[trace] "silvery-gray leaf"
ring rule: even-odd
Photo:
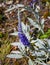
[[[39,26],[38,22],[33,21],[32,19],[28,17],[27,19],[29,20],[30,24],[34,26],[34,27],[40,29],[38,30],[42,30],[41,31],[44,35],[44,32],[40,25]]]
[[[22,21],[21,25],[22,23],[22,29],[23,33],[26,33],[27,31],[27,27],[26,26]]]
[[[10,44],[14,46],[19,46],[17,47],[21,50],[24,50],[25,48],[26,47],[22,44],[21,40],[20,42],[14,42]]]
[[[42,64],[42,60],[39,58],[38,58],[34,60],[36,61],[35,62],[39,64]]]
[[[31,25],[35,26],[35,27],[40,29],[39,25],[30,18],[28,16],[27,20],[28,19]]]
[[[45,19],[42,19],[41,21],[41,25],[44,30],[44,25]]]
[[[47,54],[43,51],[38,52],[37,53],[36,52],[37,56],[41,56]]]
[[[25,24],[22,22],[21,21],[22,29],[24,33],[29,32],[30,28],[31,27],[27,24]]]
[[[48,43],[48,44],[50,48],[50,39],[46,39],[46,40]]]
[[[29,30],[30,32],[30,27],[27,25],[26,24],[27,29],[25,34],[28,40],[30,40],[30,35]]]
[[[40,26],[40,29],[42,33],[43,35],[44,33],[44,32],[42,28]],[[44,26],[43,25],[43,27],[44,27]]]
[[[31,13],[35,15],[34,16],[36,20],[36,22],[40,23],[39,22],[39,14],[34,11],[34,12]]]
[[[19,11],[22,12],[26,10],[26,9],[23,8]]]
[[[32,40],[31,43],[36,43],[34,44],[40,48],[46,48],[42,45],[44,45],[43,41],[39,39],[35,40]]]
[[[22,55],[24,55],[25,51],[26,50],[21,47],[19,47],[19,49]]]
[[[9,12],[15,9],[15,5],[14,7],[10,8],[5,11],[6,12],[4,13]],[[17,6],[17,8],[18,8],[18,7]]]
[[[36,43],[38,41],[36,40],[31,40],[31,43]]]
[[[47,64],[43,62],[42,64],[44,65],[48,65]]]
[[[21,50],[23,50],[24,52],[25,48],[25,47],[21,41],[20,39],[20,44]]]
[[[18,59],[23,58],[23,56],[19,54],[9,54],[5,57],[12,58]]]
[[[35,45],[34,48],[35,50],[39,50],[38,49]]]
[[[37,12],[38,14],[39,11],[36,7],[35,12]]]
[[[18,32],[13,32],[15,33],[11,33],[8,35],[18,36]]]
[[[21,52],[17,50],[18,51],[11,51],[11,53],[17,54],[21,54]]]
[[[40,7],[38,6],[36,6],[35,12],[39,13],[38,12],[40,11]]]
[[[33,10],[31,7],[27,6],[26,5],[25,9],[30,12],[34,11]]]
[[[37,58],[37,60],[41,61],[47,59],[43,57],[41,58]]]
[[[45,48],[44,45],[45,45],[43,41],[44,40],[37,39],[37,41],[36,46],[38,43],[39,48]]]
[[[43,65],[48,65],[42,61],[42,58],[38,58],[34,61]],[[45,60],[44,57],[43,60]]]
[[[35,2],[34,4],[33,2],[33,10],[34,8]]]
[[[41,65],[42,65],[42,63],[38,61],[34,61],[37,63]]]
[[[41,19],[41,25],[44,25],[45,19]]]
[[[22,30],[23,32],[26,36],[28,40],[30,40],[29,29],[27,29],[28,27],[27,23],[26,26],[22,21]]]
[[[28,65],[34,65],[33,61],[29,58],[28,63]]]
[[[45,48],[41,43],[38,42],[34,44],[40,48]]]
[[[50,52],[50,49],[47,50]]]
[[[16,4],[18,5],[13,5],[15,6],[11,8],[5,11],[5,12],[9,12],[15,9],[15,8],[18,9],[20,7],[24,7],[24,5],[22,4]]]
[[[37,38],[37,41],[41,44],[45,45],[43,41],[43,40]]]
[[[24,7],[24,5],[22,4],[17,4],[18,7]]]
[[[37,63],[41,65],[48,65],[46,63],[42,62],[41,62],[37,60],[38,61],[34,61]]]
[[[11,45],[16,46],[20,47],[18,46],[20,46],[20,42],[15,42],[11,43]]]
[[[35,62],[37,59],[38,61],[42,61],[42,59],[41,58],[37,58],[36,60],[35,58]]]
[[[25,47],[19,39],[20,42],[17,42],[9,43],[13,46],[18,46],[19,50],[21,51],[25,50]]]
[[[30,35],[28,31],[27,33],[25,33],[26,36],[29,41],[30,39]]]
[[[38,18],[39,20],[39,15],[34,11],[33,13],[33,9],[29,7],[25,7],[26,10],[32,13],[35,17],[37,22],[39,21]],[[34,5],[33,3],[33,7],[34,9]]]
[[[48,16],[48,19],[50,19],[50,16]]]

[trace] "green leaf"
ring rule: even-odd
[[[40,36],[40,39],[44,39],[49,37],[50,35],[50,34],[48,35],[44,35]]]
[[[1,32],[0,34],[0,38],[4,37],[3,36]]]

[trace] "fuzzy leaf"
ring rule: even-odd
[[[23,56],[19,54],[9,54],[5,57],[11,58],[15,58],[18,59],[23,58]]]
[[[21,54],[21,52],[19,51],[11,51],[11,53],[17,54]]]
[[[28,63],[30,65],[34,65],[33,61],[30,59],[29,58]]]
[[[30,18],[28,16],[28,19],[31,25],[32,25],[37,28],[39,28],[39,25]]]
[[[8,35],[18,36],[18,32],[13,32],[15,33],[11,33]]]

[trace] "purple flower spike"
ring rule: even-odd
[[[35,3],[39,0],[30,0],[32,1],[28,4],[32,7],[33,7],[33,3]]]
[[[33,7],[33,3],[28,4],[32,7]]]
[[[30,45],[30,43],[25,35],[22,30],[21,22],[20,18],[19,11],[18,9],[18,31],[19,33],[18,34],[19,38],[23,44],[23,45],[28,46]]]
[[[32,0],[33,3],[39,1],[37,0]]]
[[[20,39],[23,44],[23,45],[28,46],[30,45],[30,43],[24,33],[20,33],[20,31],[18,34]]]

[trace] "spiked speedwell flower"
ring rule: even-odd
[[[33,3],[35,3],[39,0],[31,0],[31,2],[29,3],[31,7],[33,7]]]
[[[30,45],[30,43],[25,35],[22,30],[21,22],[19,13],[19,9],[18,12],[18,33],[19,31],[18,35],[20,39],[23,44],[23,45],[28,46]]]

